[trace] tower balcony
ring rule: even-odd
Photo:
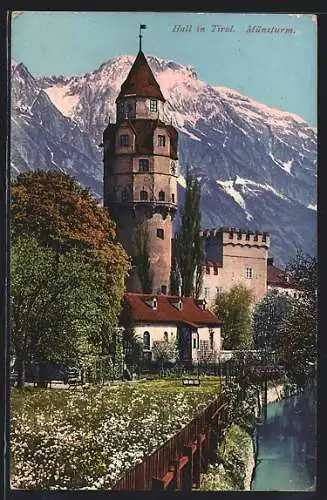
[[[119,212],[125,210],[130,210],[135,214],[143,211],[149,213],[149,215],[153,215],[155,213],[161,213],[165,219],[169,214],[173,220],[178,208],[177,204],[169,201],[145,200],[130,200],[128,201],[118,201],[110,203],[115,212]]]

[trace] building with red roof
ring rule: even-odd
[[[272,291],[293,297],[298,298],[301,293],[299,289],[295,279],[287,274],[286,272],[273,265],[273,259],[269,257],[267,264],[267,292]]]
[[[179,350],[180,359],[186,361],[194,361],[202,359],[216,359],[221,348],[221,320],[207,308],[205,300],[198,300],[188,297],[127,293],[125,297],[125,303],[123,312],[121,316],[121,326],[133,325],[137,336],[142,340],[145,356],[149,359],[154,359],[152,351],[154,344],[158,342],[177,342]]]

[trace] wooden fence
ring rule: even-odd
[[[209,463],[217,461],[216,452],[218,444],[221,440],[226,424],[227,403],[223,402],[221,395],[208,405],[206,409],[169,440],[127,473],[112,487],[112,491],[130,491],[163,490],[171,489],[185,491],[189,491],[200,486],[200,476],[207,471]]]

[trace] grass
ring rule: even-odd
[[[218,377],[208,377],[202,376],[200,386],[183,386],[182,379],[161,379],[101,387],[93,386],[79,390],[25,388],[21,390],[12,389],[10,398],[11,406],[11,417],[12,487],[22,489],[78,489],[82,488],[101,489],[109,489],[121,475],[166,441],[206,407],[219,394],[220,384]]]
[[[218,450],[221,460],[221,465],[216,464],[210,467],[207,473],[203,476],[200,489],[203,491],[223,491],[244,490],[244,482],[248,458],[249,446],[251,443],[251,438],[244,428],[233,424],[227,431],[223,441]]]

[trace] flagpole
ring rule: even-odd
[[[142,36],[141,31],[141,27],[140,25],[139,34],[139,49],[140,53],[142,49]]]

